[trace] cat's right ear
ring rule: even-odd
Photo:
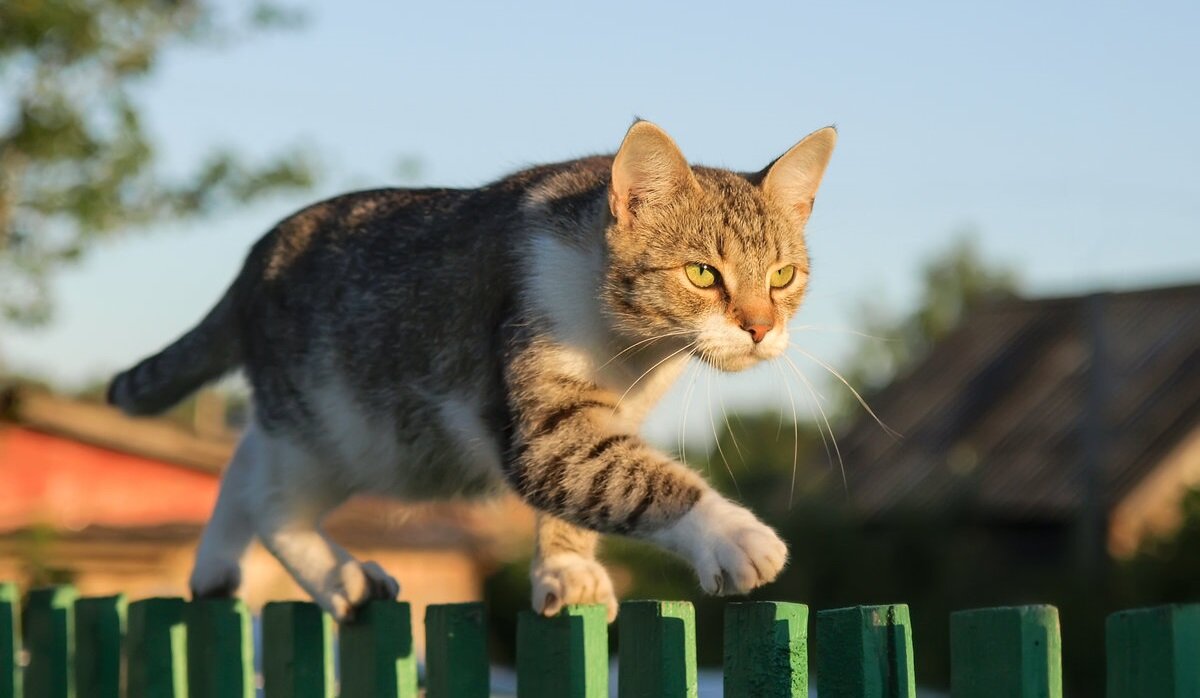
[[[751,181],[759,185],[775,199],[792,207],[805,221],[811,212],[814,199],[837,140],[836,130],[832,127],[826,127],[807,136],[758,174],[752,177]]]
[[[657,126],[647,121],[636,121],[628,131],[614,160],[612,172],[612,182],[609,196],[610,210],[622,228],[632,224],[639,212],[645,208],[666,202],[691,189],[700,189],[684,156],[669,135]]]

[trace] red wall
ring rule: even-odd
[[[113,451],[21,428],[0,428],[0,532],[38,524],[70,529],[81,529],[88,526],[137,527],[182,523],[201,524],[206,523],[215,502],[218,484],[218,476],[184,467]]]

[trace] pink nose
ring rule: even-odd
[[[760,343],[765,337],[768,332],[773,328],[773,324],[748,324],[741,327],[751,334],[752,340],[756,343]]]

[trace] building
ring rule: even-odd
[[[105,406],[63,398],[32,389],[0,390],[0,579],[18,582],[26,589],[33,578],[73,583],[85,596],[125,592],[130,600],[150,596],[186,596],[193,553],[216,498],[221,470],[230,457],[236,439],[220,429],[193,430],[162,419],[131,419]],[[532,513],[512,497],[485,504],[448,503],[408,507],[380,500],[357,499],[338,509],[327,521],[326,530],[361,559],[376,560],[402,583],[402,599],[413,603],[415,621],[420,622],[427,604],[481,599],[484,577],[501,562],[527,551],[532,536]],[[254,546],[246,558],[240,595],[253,610],[270,600],[307,598],[282,568],[262,547]],[[414,636],[424,642],[419,627]]]
[[[860,516],[877,521],[912,513],[948,512],[964,522],[1032,531],[1048,541],[1081,546],[1086,556],[1130,556],[1147,536],[1170,534],[1180,523],[1179,501],[1188,488],[1200,486],[1200,284],[1049,299],[1005,301],[975,312],[921,362],[870,400],[878,415],[902,437],[894,438],[866,415],[839,439],[846,467],[850,504]]]

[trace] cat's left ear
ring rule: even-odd
[[[771,197],[794,208],[803,218],[807,218],[811,212],[816,193],[832,154],[837,136],[835,128],[826,127],[812,133],[795,145],[753,178]]]

